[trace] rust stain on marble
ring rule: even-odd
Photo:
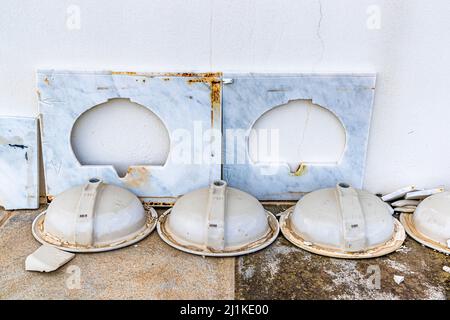
[[[150,172],[147,167],[142,167],[138,166],[140,167],[132,167],[128,168],[127,173],[123,179],[122,177],[122,180],[125,184],[126,186],[131,187],[139,187],[145,184],[146,184],[149,179],[150,175]]]
[[[220,117],[221,107],[222,81],[221,78],[222,74],[220,73],[210,73],[198,78],[190,79],[186,82],[189,84],[200,83],[204,83],[209,86],[211,91],[210,95],[211,107],[211,128],[214,128],[214,124],[216,117]]]
[[[113,75],[122,75],[135,76],[158,77],[181,77],[196,78],[194,77],[203,78],[217,78],[222,76],[222,72],[198,72],[200,73],[192,72],[145,72],[123,71],[111,71],[112,76]]]

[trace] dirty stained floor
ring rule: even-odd
[[[38,248],[40,244],[31,236],[31,224],[35,216],[46,207],[31,211],[0,211],[0,299],[450,299],[450,274],[442,270],[443,266],[450,266],[450,257],[426,248],[409,238],[399,251],[381,258],[362,260],[343,260],[324,257],[309,253],[293,246],[280,235],[276,242],[265,250],[238,258],[205,258],[177,251],[159,239],[156,230],[148,237],[136,245],[110,252],[91,254],[77,254],[75,258],[56,272],[49,274],[26,272],[23,267],[26,256]],[[268,210],[276,213],[287,208],[282,206],[267,206]],[[393,281],[394,275],[404,276],[404,282],[399,285]]]

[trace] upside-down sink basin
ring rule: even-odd
[[[280,219],[280,225],[282,232],[289,241],[306,250],[319,254],[340,258],[369,258],[383,255],[391,252],[399,248],[405,239],[405,232],[399,221],[392,217],[392,209],[377,197],[367,191],[355,189],[344,183],[340,183],[334,188],[323,189],[307,194],[292,208],[283,213]]]
[[[212,183],[209,188],[200,189],[187,194],[180,198],[173,207],[161,216],[158,223],[158,231],[162,239],[170,245],[182,251],[205,256],[235,256],[257,251],[271,244],[277,237],[279,230],[278,222],[274,215],[264,209],[260,202],[249,194],[234,188],[228,187],[225,181],[219,180]]]

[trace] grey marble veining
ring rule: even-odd
[[[263,200],[298,200],[303,193],[326,187],[332,187],[339,182],[346,182],[357,188],[362,188],[368,139],[375,85],[375,75],[369,74],[360,75],[356,74],[316,75],[312,74],[286,75],[253,75],[225,74],[224,79],[232,79],[231,83],[225,84],[223,88],[223,129],[242,129],[249,132],[254,122],[265,112],[275,107],[297,99],[307,99],[327,109],[336,115],[343,125],[346,132],[346,144],[343,156],[337,165],[310,165],[302,175],[296,176],[290,173],[289,166],[282,164],[276,165],[276,174],[264,174],[267,170],[264,165],[252,163],[249,159],[247,142],[238,144],[237,150],[231,150],[225,145],[225,158],[231,152],[245,152],[247,162],[243,164],[225,163],[223,169],[224,179],[232,186],[248,192]]]
[[[35,209],[39,207],[39,182],[38,161],[37,118],[15,117],[0,117],[0,205],[8,210],[21,209]]]
[[[37,81],[39,97],[39,109],[41,118],[43,151],[47,195],[54,196],[73,186],[85,183],[89,178],[98,177],[107,182],[127,188],[146,200],[158,202],[173,202],[177,196],[196,189],[208,186],[211,181],[220,178],[221,172],[220,164],[210,163],[175,163],[171,156],[173,146],[172,133],[177,129],[185,129],[187,133],[193,135],[194,123],[200,124],[204,130],[213,127],[221,130],[221,105],[212,106],[211,84],[201,76],[191,75],[121,73],[109,72],[87,72],[40,70],[37,75]],[[70,138],[72,126],[80,115],[91,108],[113,98],[127,98],[148,108],[160,118],[168,130],[171,142],[168,160],[163,166],[132,166],[125,177],[120,178],[111,165],[80,165],[71,148]],[[212,154],[221,155],[221,146],[208,142],[203,142],[202,148],[193,148],[193,157],[203,156],[203,150],[209,150]]]

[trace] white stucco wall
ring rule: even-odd
[[[426,187],[441,185],[450,188],[450,117],[450,2],[446,0],[339,0],[252,0],[173,1],[72,0],[0,0],[0,115],[16,115],[33,116],[37,114],[35,72],[37,68],[89,69],[93,70],[104,69],[147,71],[302,72],[378,72],[378,78],[366,168],[365,187],[372,192],[385,192],[410,183]],[[79,30],[77,23],[77,7],[80,13]]]

